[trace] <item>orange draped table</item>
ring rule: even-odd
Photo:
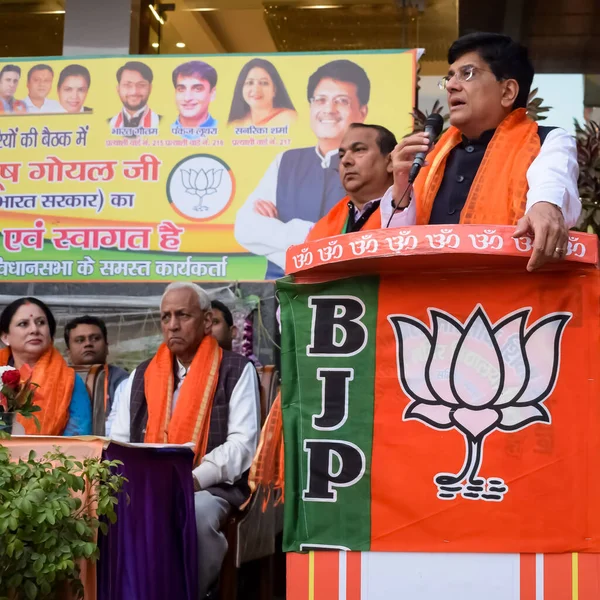
[[[288,553],[288,599],[293,600],[377,600],[387,598],[467,600],[588,600],[600,598],[600,479],[596,476],[600,468],[600,278],[597,237],[571,231],[566,259],[529,274],[525,268],[534,244],[529,238],[513,240],[514,227],[465,225],[416,227],[341,235],[292,247],[287,253],[287,279],[277,282],[282,309],[282,400],[286,457],[286,492],[284,548]]]

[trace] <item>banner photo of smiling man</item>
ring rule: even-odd
[[[371,82],[365,70],[353,61],[342,58],[322,65],[310,76],[307,86],[307,97],[310,108],[310,126],[316,138],[316,146],[289,150],[277,156],[265,173],[257,187],[250,195],[236,216],[235,234],[238,242],[252,252],[266,256],[269,261],[265,279],[273,279],[283,276],[286,249],[292,244],[302,243],[315,223],[346,195],[339,176],[339,161],[338,150],[342,139],[351,123],[363,123],[367,115],[371,88]]]

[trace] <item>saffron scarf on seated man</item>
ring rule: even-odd
[[[144,387],[148,413],[148,420],[144,441],[147,443],[194,444],[196,466],[206,454],[213,400],[217,387],[222,351],[213,336],[205,336],[196,353],[181,387],[174,410],[172,411],[174,386],[174,357],[166,345],[162,344],[149,364],[144,376]]]
[[[31,372],[31,382],[40,386],[35,392],[34,403],[42,408],[35,414],[41,426],[39,431],[36,425],[34,419],[17,416],[17,420],[22,424],[27,435],[62,435],[66,427],[69,417],[69,409],[75,382],[75,371],[69,367],[60,353],[54,346],[50,346],[36,363]],[[0,366],[6,366],[12,355],[10,348],[0,349]],[[29,377],[29,366],[20,368],[23,382]]]
[[[508,115],[496,130],[487,148],[461,214],[460,222],[464,224],[514,225],[525,214],[528,186],[527,171],[540,152],[540,142],[537,123],[527,117],[525,109],[517,109]],[[258,451],[251,469],[249,485],[253,491],[260,487],[269,490],[283,488],[283,449],[280,395],[271,408],[272,414],[263,427]],[[434,201],[442,182],[447,158],[453,148],[462,142],[462,133],[455,127],[450,127],[442,136],[427,158],[429,164],[422,169],[415,184],[414,193],[417,204],[417,225],[428,225]],[[333,207],[331,211],[314,226],[305,241],[312,241],[341,234],[344,230],[348,215],[347,196]],[[381,229],[380,211],[378,207],[361,229]],[[274,425],[279,431],[273,430]]]

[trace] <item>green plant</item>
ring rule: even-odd
[[[535,121],[541,121],[546,119],[548,117],[543,113],[546,113],[553,108],[548,106],[543,106],[544,99],[536,97],[538,92],[538,88],[533,89],[528,96],[527,113],[528,116]]]
[[[582,205],[582,212],[576,229],[586,232],[600,235],[600,125],[592,121],[586,122],[583,127],[575,118],[575,126],[579,172],[578,187]]]
[[[30,452],[27,460],[11,461],[9,449],[0,445],[0,600],[50,600],[58,597],[59,592],[69,588],[75,598],[83,598],[83,585],[80,579],[80,559],[96,560],[99,555],[97,541],[98,529],[105,535],[108,528],[107,521],[113,524],[116,520],[115,506],[125,479],[113,470],[123,463],[92,458],[79,461],[65,454],[57,447],[38,460],[34,451]]]
[[[414,107],[411,114],[413,118],[413,129],[412,133],[420,132],[424,130],[427,117],[436,113],[442,115],[444,122],[444,127],[442,133],[447,129],[447,123],[450,117],[449,113],[442,114],[444,107],[440,101],[436,100],[431,110],[432,111],[424,112]]]

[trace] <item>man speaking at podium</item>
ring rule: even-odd
[[[357,179],[353,172],[364,157],[350,149],[358,147],[351,138],[359,132],[366,135],[366,129],[351,128],[340,146],[340,175],[348,196],[311,229],[307,240],[363,229],[414,225],[439,224],[477,224],[516,225],[515,236],[534,235],[534,251],[527,267],[531,271],[551,260],[565,258],[568,241],[568,228],[575,225],[581,210],[577,186],[578,169],[575,139],[560,128],[540,127],[526,115],[526,107],[534,72],[526,49],[507,36],[490,33],[474,33],[462,37],[453,43],[448,53],[449,71],[439,84],[447,91],[451,127],[445,132],[427,156],[427,162],[416,179],[412,195],[405,193],[409,186],[409,176],[416,154],[431,149],[427,133],[412,134],[396,146],[389,157],[382,156],[393,175],[393,187],[369,199],[380,199],[381,204],[367,220],[334,231],[342,214],[350,220],[366,206],[363,198],[354,198]],[[400,206],[390,220],[389,206],[393,201]]]

